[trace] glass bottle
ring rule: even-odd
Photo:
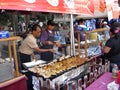
[[[114,64],[114,66],[112,70],[112,76],[113,78],[117,78],[118,68],[117,64]]]

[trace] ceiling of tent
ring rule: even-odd
[[[81,14],[76,16],[76,19],[83,18],[87,19],[94,18],[98,18],[107,17],[107,10],[104,11],[104,13],[99,12],[101,11],[95,10],[94,15],[87,15]]]
[[[107,12],[105,0],[94,0],[94,14],[92,15],[80,14],[76,16],[76,19],[83,18],[87,19],[94,18],[100,18],[107,17]]]
[[[94,11],[94,0],[0,0],[0,9],[14,10],[18,10],[33,11],[48,12],[61,13],[76,14],[80,14],[84,13],[86,14],[93,15]]]

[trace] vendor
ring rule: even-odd
[[[44,30],[43,31],[41,34],[40,40],[42,44],[40,48],[45,49],[53,49],[54,43],[55,45],[54,40],[54,30],[53,32],[55,25],[55,24],[53,20],[48,20],[47,24],[47,28]],[[41,53],[40,54],[41,60],[44,60],[49,62],[50,61],[54,59],[54,55],[53,52],[43,52]]]
[[[78,25],[75,25],[74,28],[74,35],[77,40],[78,38],[78,30],[80,33],[80,41],[84,41],[85,39],[84,35],[84,31],[87,31],[87,28],[84,23],[84,19],[80,19],[77,21]]]
[[[110,61],[110,71],[112,71],[113,65],[116,64],[117,64],[120,69],[120,41],[119,30],[114,26],[113,25],[110,29],[110,39],[108,39],[103,49],[104,57]]]
[[[34,50],[40,53],[41,52],[53,52],[53,49],[52,48],[50,49],[51,48],[47,49],[40,49],[37,44],[36,38],[41,34],[41,29],[39,25],[35,24],[36,25],[33,25],[31,32],[32,33],[28,35],[23,41],[20,47],[19,48],[19,52],[20,58],[21,68],[24,69],[24,66],[23,68],[22,63],[30,62],[31,60],[31,55],[33,59],[36,59],[33,52]]]
[[[120,22],[114,22],[113,26],[115,26],[120,32]]]

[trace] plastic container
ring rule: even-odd
[[[0,39],[3,38],[9,38],[9,36],[10,36],[8,31],[0,31]]]
[[[117,64],[114,64],[114,66],[112,70],[112,76],[113,78],[117,78],[118,76],[118,68]]]
[[[92,40],[97,40],[98,33],[97,35],[96,31],[95,33],[90,33],[89,35],[89,39]]]
[[[61,40],[61,36],[59,35],[55,35],[54,37],[54,41],[60,41]]]

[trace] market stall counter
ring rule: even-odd
[[[114,81],[116,82],[118,80],[114,78],[112,78],[112,73],[109,72],[104,73],[103,75],[97,79],[96,81],[93,82],[90,86],[87,87],[85,90],[108,90],[108,84]],[[115,90],[120,90],[120,88],[116,89]],[[111,89],[110,89],[111,90]],[[114,90],[114,89],[113,90]]]
[[[26,81],[27,79],[25,75],[21,75],[21,76],[15,78],[5,82],[1,83],[0,84],[0,90],[27,90],[27,86],[26,83],[27,85]]]
[[[54,61],[47,64],[38,65],[28,69],[28,73],[34,78],[32,78],[33,87],[35,87],[34,85],[36,85],[33,81],[37,81],[33,79],[37,78],[41,78],[44,80],[42,81],[50,80],[51,84],[52,82],[51,87],[54,87],[54,85],[56,82],[60,85],[62,85],[64,82],[69,81],[73,79],[74,80],[75,78],[79,78],[83,76],[82,74],[84,74],[88,73],[88,67],[90,66],[90,62],[89,59],[85,58],[79,58],[79,56],[72,56],[74,57],[69,57],[63,58],[63,57],[58,60],[52,60]],[[46,86],[45,84],[44,86]],[[37,87],[39,86],[35,86]]]

